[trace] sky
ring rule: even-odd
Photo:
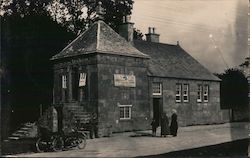
[[[236,67],[245,61],[245,59],[248,55],[247,39],[248,27],[248,0],[134,0],[135,2],[133,7],[131,21],[135,23],[135,28],[139,29],[144,34],[148,32],[148,27],[156,27],[156,33],[160,33],[160,43],[176,44],[178,40],[181,47],[185,49],[187,52],[201,63],[213,73],[220,73],[229,68]]]

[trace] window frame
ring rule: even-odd
[[[182,99],[182,84],[180,83],[176,83],[175,88],[175,102],[177,103],[181,103]],[[178,97],[181,99],[177,100],[177,98]],[[178,85],[179,90],[177,88]],[[177,91],[179,91],[179,92],[178,94]]]
[[[67,89],[67,75],[63,74],[62,76],[61,74],[62,83],[61,88],[63,89]]]
[[[160,82],[153,82],[152,85],[152,95],[155,96],[161,96],[162,94],[162,83]],[[160,93],[155,93],[154,90],[154,85],[158,84],[159,84],[159,89],[158,88],[159,92]],[[157,86],[158,86],[158,85],[157,85]]]
[[[182,85],[182,96],[183,102],[187,103],[188,101],[189,103],[189,84],[185,83]],[[186,97],[187,97],[187,100],[183,98]],[[187,88],[185,91],[185,86]],[[186,94],[184,93],[186,90]]]
[[[205,103],[209,102],[209,86],[210,85],[207,84],[203,85],[203,102],[207,102]],[[207,97],[207,99],[204,98]],[[206,92],[208,93],[205,93]]]
[[[119,109],[119,119],[122,120],[131,120],[132,110],[132,105],[118,105]],[[126,108],[128,108],[129,112],[129,116],[127,118],[126,115]],[[121,117],[121,108],[123,108],[123,116],[125,117]]]
[[[202,84],[198,84],[197,87],[197,102],[200,103],[202,102],[203,98],[203,88]]]

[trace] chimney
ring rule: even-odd
[[[148,29],[148,34],[144,34],[146,35],[146,41],[159,43],[159,36],[160,36],[158,33],[157,35],[155,30],[157,29],[153,27],[151,28],[150,26]]]
[[[119,27],[119,32],[120,36],[124,37],[128,42],[132,42],[133,41],[133,37],[134,27],[133,29],[134,23],[130,22],[131,17],[129,16],[124,16],[123,18],[123,22]]]

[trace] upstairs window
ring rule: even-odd
[[[189,85],[187,84],[183,84],[183,102],[189,102]]]
[[[176,102],[181,102],[181,84],[176,84]]]
[[[127,120],[131,119],[131,111],[132,105],[119,105],[120,111],[120,120]]]
[[[209,86],[208,85],[204,85],[203,92],[203,98],[204,102],[208,102],[209,90]]]
[[[199,84],[198,86],[197,93],[197,102],[202,102],[202,85]]]
[[[67,76],[66,75],[62,75],[62,88],[65,89],[67,88]]]
[[[153,95],[159,95],[157,96],[162,95],[162,84],[160,83],[153,83],[152,86]]]

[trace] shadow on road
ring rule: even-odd
[[[232,157],[243,158],[247,157],[247,153],[248,143],[250,139],[241,139],[243,140],[238,140],[231,142],[214,145],[197,148],[187,150],[183,150],[179,151],[171,152],[163,154],[156,155],[144,156],[142,157],[151,158],[157,158],[176,157],[178,158],[183,157],[227,157]]]

